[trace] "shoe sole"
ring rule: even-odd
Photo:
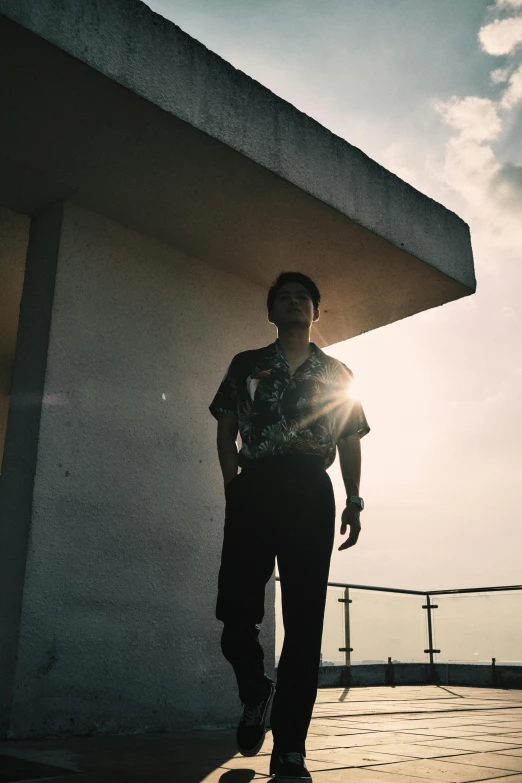
[[[275,683],[271,682],[271,691],[268,698],[267,703],[265,710],[264,717],[264,724],[263,726],[264,730],[263,735],[260,741],[257,746],[252,749],[248,750],[242,749],[237,742],[237,737],[236,740],[236,748],[240,754],[246,757],[251,757],[256,755],[261,749],[264,743],[266,736],[267,729],[266,726],[266,720],[269,710],[272,701],[275,693]]]

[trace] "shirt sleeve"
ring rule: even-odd
[[[353,380],[353,373],[346,365],[342,364],[345,372],[342,375],[342,379],[341,384],[343,388],[343,396],[346,396],[346,402],[339,406],[339,434],[338,439],[358,433],[360,438],[364,437],[371,430],[367,420],[361,401],[350,393]]]
[[[238,417],[237,413],[238,393],[237,368],[237,357],[234,357],[228,368],[218,389],[209,407],[210,412],[217,420],[220,415],[225,415],[237,421]]]

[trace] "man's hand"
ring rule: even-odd
[[[348,548],[354,546],[357,542],[361,528],[360,517],[360,508],[354,503],[348,503],[343,511],[341,519],[342,521],[340,531],[341,535],[345,535],[348,526],[350,526],[350,533],[346,541],[337,549],[340,551]]]

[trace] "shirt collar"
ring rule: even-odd
[[[275,342],[270,345],[269,347],[274,354],[279,354],[286,362],[286,357],[282,349],[278,338],[276,338]],[[313,342],[310,342],[311,351],[310,356],[314,355],[318,358],[322,358],[324,356],[324,352]]]

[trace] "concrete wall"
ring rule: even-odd
[[[30,221],[28,217],[0,207],[0,369],[0,474],[2,467],[2,461],[12,376],[12,366],[14,360],[20,303],[22,291]]]
[[[230,667],[222,658],[219,646],[221,625],[213,618],[224,512],[222,484],[215,444],[216,425],[207,408],[234,352],[270,342],[276,337],[266,319],[259,289],[70,203],[64,208],[44,392],[17,663],[9,736],[15,738],[96,732],[232,725],[241,710]],[[274,645],[273,583],[267,594],[268,612],[262,630],[269,665]]]

